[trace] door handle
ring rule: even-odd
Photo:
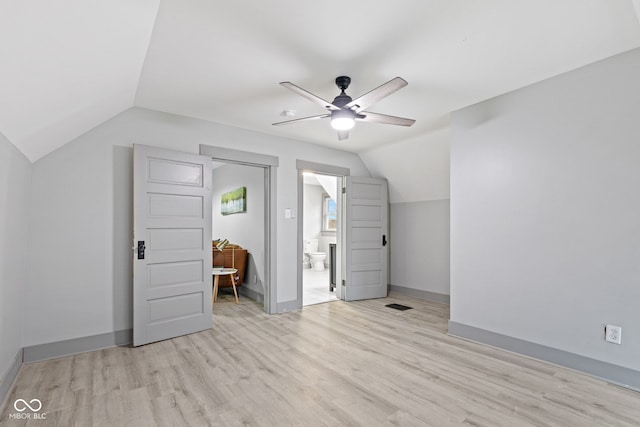
[[[386,235],[383,235],[382,238],[382,246],[386,246],[387,242],[386,237]]]
[[[146,249],[144,241],[138,241],[137,248],[137,259],[142,260],[145,258],[145,249]]]

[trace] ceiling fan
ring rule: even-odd
[[[350,129],[354,126],[356,120],[361,121],[404,126],[411,126],[416,120],[365,111],[369,106],[402,88],[408,84],[404,79],[397,77],[355,99],[353,99],[345,93],[351,82],[351,78],[347,76],[340,76],[335,79],[336,86],[342,91],[333,101],[329,102],[290,82],[281,82],[280,85],[289,89],[330,111],[326,114],[289,120],[272,124],[280,125],[326,118],[330,118],[332,127],[337,131],[339,140],[344,140],[348,138]]]

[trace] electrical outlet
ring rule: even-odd
[[[606,325],[605,328],[605,340],[608,342],[616,344],[621,344],[621,339],[622,329],[620,326],[610,325]]]

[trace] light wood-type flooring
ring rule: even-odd
[[[23,366],[0,421],[0,425],[59,426],[244,426],[433,426],[456,425],[491,426],[640,426],[640,393],[615,386],[576,372],[446,335],[449,306],[396,295],[383,299],[347,303],[340,301],[309,306],[300,311],[277,315],[263,314],[260,306],[244,297],[238,306],[228,294],[214,305],[214,329],[137,348],[126,347],[112,348]],[[41,399],[46,420],[16,421],[7,419],[16,399]],[[392,301],[415,308],[403,312],[384,307]]]

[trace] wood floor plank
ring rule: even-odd
[[[448,306],[395,294],[383,299],[347,303],[339,301],[309,306],[299,311],[278,315],[266,315],[258,304],[243,297],[236,306],[233,296],[222,294],[213,308],[214,329],[140,347],[117,347],[23,366],[8,400],[40,398],[47,420],[9,420],[12,403],[0,415],[0,426],[242,426],[435,426],[458,425],[491,426],[640,426],[640,394],[574,371],[447,335]],[[400,312],[384,306],[392,302],[414,307]]]

